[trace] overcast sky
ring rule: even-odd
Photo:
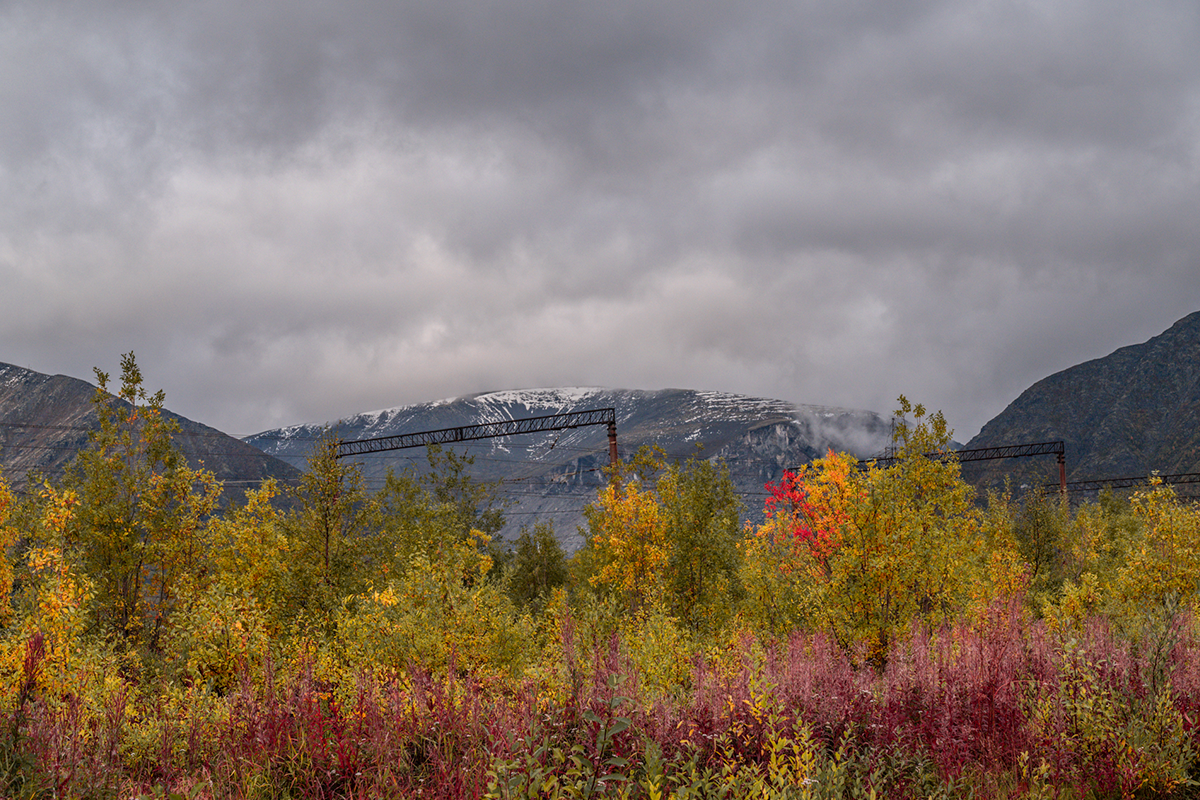
[[[91,380],[94,365],[117,374],[121,352],[135,351],[150,389],[164,388],[171,409],[234,434],[493,389],[572,385],[708,389],[889,412],[898,393],[943,411],[962,442],[1039,378],[1157,334],[1200,305],[1200,5],[1194,0],[839,1],[247,0],[0,0],[0,361]]]

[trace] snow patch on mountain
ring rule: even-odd
[[[761,413],[765,411],[779,413],[789,413],[795,410],[795,406],[784,401],[762,398],[744,396],[715,391],[698,391],[694,394],[698,399],[704,402],[708,409],[746,413]]]
[[[558,410],[575,407],[606,390],[596,387],[559,387],[548,388],[513,390],[490,392],[471,398],[473,402],[509,406],[523,406],[529,409],[549,409]]]
[[[778,479],[784,470],[824,455],[830,447],[862,457],[873,454],[887,442],[888,423],[873,412],[813,405],[802,406],[781,400],[688,389],[632,390],[569,386],[495,391],[359,414],[331,425],[337,436],[348,441],[440,430],[610,407],[616,409],[619,458],[627,459],[645,445],[661,447],[670,459],[722,459],[728,466],[737,491],[744,496],[747,521],[760,514],[763,483]],[[500,481],[510,523],[501,535],[511,541],[522,525],[549,519],[570,551],[582,543],[579,526],[584,523],[583,509],[601,487],[609,457],[608,431],[602,425],[526,434],[444,445],[473,460],[471,477],[484,482]],[[301,466],[320,426],[296,426],[251,437],[252,443]],[[378,454],[361,462],[367,482],[380,482],[388,467],[425,469],[425,459],[419,449]]]
[[[410,411],[419,407],[415,405],[406,405],[372,411],[359,413],[345,420],[346,423],[359,424],[366,426],[377,424],[381,421],[385,421],[406,411]],[[432,406],[440,404],[445,404],[452,401],[436,401],[438,402],[424,405]]]

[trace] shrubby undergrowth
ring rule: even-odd
[[[97,394],[102,427],[67,478],[15,498],[0,482],[0,625],[0,795],[14,797],[843,798],[1116,798],[1193,796],[1200,743],[1200,635],[1196,623],[1200,512],[1162,487],[1073,509],[1054,498],[975,500],[952,459],[927,459],[950,441],[944,420],[900,398],[896,465],[864,469],[834,453],[771,486],[765,524],[744,530],[728,477],[718,462],[668,463],[646,451],[613,473],[589,510],[587,545],[569,562],[546,525],[534,527],[509,549],[490,538],[503,521],[490,490],[467,479],[467,462],[434,450],[429,473],[391,475],[381,493],[369,494],[354,466],[335,459],[331,441],[318,446],[299,488],[266,484],[232,509],[217,508],[214,479],[175,451],[158,395],[146,396],[132,354],[122,362],[121,404]]]
[[[1165,664],[1171,679],[1157,690],[1149,677],[1159,668],[1097,616],[1073,638],[1057,637],[1011,608],[998,608],[987,627],[912,632],[894,642],[884,671],[860,664],[825,634],[797,635],[767,643],[748,634],[693,659],[686,681],[668,692],[648,686],[620,637],[586,642],[563,630],[542,657],[570,672],[563,680],[493,679],[456,666],[437,672],[416,665],[389,675],[324,666],[318,652],[244,666],[231,690],[218,696],[203,684],[146,687],[80,670],[64,695],[51,695],[38,684],[45,654],[38,639],[29,640],[15,692],[5,713],[0,763],[11,796],[112,796],[161,791],[217,797],[1098,797],[1185,796],[1196,753],[1195,702],[1200,642],[1182,631]]]

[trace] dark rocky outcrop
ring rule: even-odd
[[[1085,362],[1045,378],[1027,389],[967,444],[968,448],[1053,440],[1065,441],[1069,480],[1148,476],[1153,470],[1163,474],[1200,472],[1200,311],[1179,320],[1165,332],[1144,343],[1124,347],[1103,358]],[[1054,479],[1053,457],[1043,463],[991,462],[978,466],[964,464],[964,476],[987,488],[1001,485],[1005,475],[1014,476],[1016,483],[1042,483]]]

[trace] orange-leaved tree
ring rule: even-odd
[[[847,646],[864,646],[867,659],[881,664],[891,643],[916,621],[935,627],[955,620],[990,594],[979,587],[991,583],[1010,589],[1017,559],[1015,546],[990,532],[949,448],[951,434],[940,412],[931,415],[901,396],[896,414],[895,461],[884,467],[874,462],[860,470],[854,458],[838,453],[816,461],[774,492],[767,522],[747,545],[748,580],[758,598],[769,598],[774,584],[777,598],[774,617],[758,614],[758,622],[779,631],[790,623],[826,629]],[[999,576],[991,555],[997,547],[1003,551],[1004,574]]]
[[[797,471],[785,471],[780,481],[765,485],[769,495],[765,505],[766,519],[781,525],[811,561],[811,568],[818,571],[813,577],[828,579],[831,572],[830,560],[840,547],[846,527],[852,520],[855,509],[865,498],[862,482],[856,479],[857,462],[849,454],[830,451],[825,458],[802,466]]]
[[[857,507],[867,499],[866,490],[852,455],[831,451],[823,458],[784,473],[779,481],[766,484],[765,521],[749,534],[742,543],[743,559],[741,575],[746,594],[740,615],[754,629],[782,638],[798,627],[812,628],[824,623],[827,597],[843,538],[848,532]]]
[[[62,691],[76,670],[82,639],[88,624],[88,604],[92,596],[92,584],[69,556],[68,538],[79,506],[78,497],[72,489],[58,490],[46,484],[35,496],[33,510],[29,519],[31,540],[25,557],[19,643],[37,638],[42,642],[44,657],[39,676],[43,686]]]

